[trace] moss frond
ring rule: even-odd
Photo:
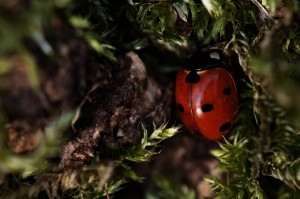
[[[154,181],[155,184],[153,189],[146,192],[146,194],[145,198],[148,199],[170,199],[168,198],[177,199],[194,199],[196,196],[194,190],[193,190],[185,185],[181,185],[170,180],[165,177],[160,175],[156,175]]]
[[[135,162],[149,161],[149,158],[159,152],[155,151],[159,143],[175,135],[179,131],[180,127],[181,126],[173,126],[169,128],[165,128],[167,127],[167,123],[163,124],[157,128],[153,128],[155,129],[152,134],[148,135],[147,131],[144,127],[143,136],[143,137],[140,143],[130,148],[125,150],[123,154],[121,156],[120,161],[127,160]]]

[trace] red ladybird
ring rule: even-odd
[[[179,71],[176,80],[176,87],[175,91],[176,103],[180,119],[189,131],[197,134],[200,133],[209,140],[218,140],[227,133],[236,117],[238,106],[238,100],[235,82],[232,76],[224,67],[224,60],[222,52],[219,50],[211,50],[203,53],[199,56],[193,57],[194,60],[189,63],[187,67]],[[199,64],[195,63],[197,59]]]

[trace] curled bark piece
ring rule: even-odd
[[[144,64],[137,54],[131,52],[120,58],[117,66],[112,69],[111,76],[105,85],[99,81],[88,94],[82,104],[79,111],[78,117],[73,126],[76,132],[75,138],[66,144],[61,154],[61,161],[59,165],[60,170],[66,167],[80,167],[86,162],[90,161],[98,152],[110,150],[116,150],[135,143],[141,138],[142,124],[149,130],[153,127],[153,122],[158,125],[161,124],[168,115],[170,111],[170,105],[172,97],[171,84],[164,87],[148,74]]]

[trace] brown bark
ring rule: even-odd
[[[43,138],[43,133],[45,126],[56,119],[62,113],[80,107],[77,120],[73,126],[75,133],[72,139],[66,143],[61,154],[61,161],[58,168],[81,166],[91,160],[97,153],[103,155],[110,150],[117,150],[136,143],[141,137],[142,125],[151,132],[154,123],[159,126],[168,116],[171,109],[170,105],[172,98],[172,84],[163,84],[151,75],[138,55],[132,52],[125,55],[120,55],[116,63],[111,62],[91,50],[88,45],[74,34],[74,30],[60,17],[55,17],[45,32],[45,38],[53,48],[54,54],[50,56],[45,55],[31,40],[26,41],[26,45],[36,60],[39,82],[37,87],[31,86],[29,75],[30,66],[18,53],[14,53],[11,57],[13,68],[9,73],[1,76],[0,97],[3,109],[7,116],[8,139],[10,148],[17,153],[27,153],[36,149]]]
[[[153,128],[153,122],[158,125],[163,122],[170,112],[170,104],[172,97],[170,84],[165,88],[147,74],[146,67],[136,53],[130,52],[125,57],[121,57],[119,61],[103,83],[100,82],[94,86],[85,99],[78,113],[80,114],[74,125],[76,133],[76,138],[68,143],[64,148],[62,155],[62,159],[60,163],[60,168],[67,166],[78,166],[92,159],[95,155],[97,151],[104,153],[108,150],[117,150],[137,143],[141,137],[142,126],[149,130]]]

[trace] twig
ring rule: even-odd
[[[251,0],[254,5],[259,9],[260,13],[261,27],[259,28],[259,32],[258,34],[251,43],[251,46],[253,46],[257,44],[261,39],[263,36],[265,32],[265,31],[269,29],[273,21],[273,18],[269,16],[269,14],[263,5],[261,5],[261,3],[256,0]]]
[[[272,18],[270,17],[268,12],[267,11],[264,7],[265,6],[260,5],[262,4],[256,0],[251,0],[252,3],[256,5],[255,6],[260,10],[260,18],[263,24],[266,25],[268,25],[265,23],[272,21]]]
[[[106,194],[106,198],[109,199],[110,199],[109,193],[108,192],[105,186],[104,189],[104,190]]]

